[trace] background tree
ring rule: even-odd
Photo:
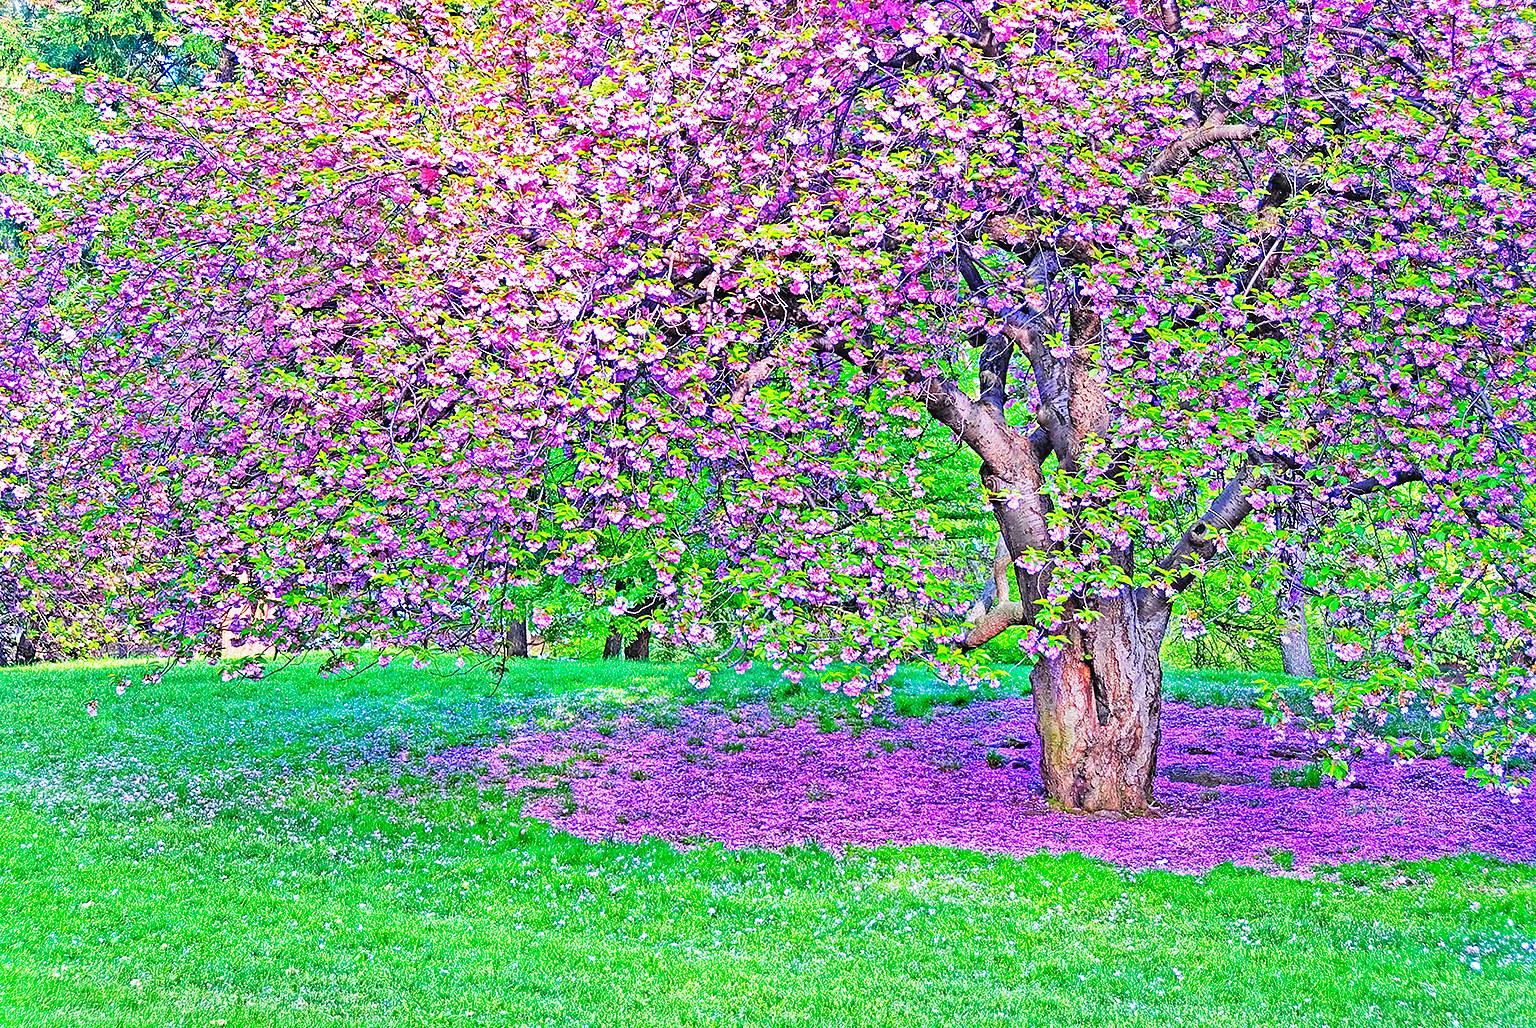
[[[982,676],[986,641],[1017,626],[1033,682],[1047,793],[1065,808],[1140,811],[1151,805],[1160,705],[1160,649],[1175,603],[1224,553],[1274,547],[1287,504],[1360,501],[1369,509],[1325,526],[1359,625],[1338,649],[1361,673],[1323,681],[1318,705],[1339,745],[1392,732],[1385,711],[1431,711],[1436,730],[1387,740],[1403,751],[1474,732],[1489,776],[1531,738],[1531,572],[1525,510],[1532,464],[1532,11],[1526,3],[1310,4],[1228,0],[1187,10],[1092,2],[779,6],[683,0],[330,6],[265,15],[241,5],[195,4],[186,17],[240,59],[229,85],[159,97],[103,81],[82,88],[119,117],[110,150],[34,235],[19,281],[51,283],[48,303],[18,306],[67,393],[73,435],[48,475],[49,544],[72,554],[67,589],[97,590],[166,637],[196,637],[265,601],[260,632],[293,647],[342,638],[440,646],[484,619],[495,581],[537,573],[597,601],[648,564],[659,641],[741,664],[759,659],[873,697],[902,660],[926,659],[948,676]],[[992,512],[1014,573],[1012,596],[967,627],[973,545],[947,538],[930,494],[937,453],[958,443],[974,456],[976,506]]]
[[[101,127],[96,110],[53,73],[94,74],[135,81],[149,88],[166,89],[200,81],[204,74],[217,68],[221,53],[208,39],[182,31],[161,3],[139,0],[13,1],[0,6],[0,152],[0,247],[17,247],[20,233],[33,225],[35,209],[48,206],[63,186],[69,167],[90,157],[93,138]],[[94,606],[54,605],[36,581],[25,581],[17,560],[26,519],[21,515],[32,469],[15,465],[16,488],[0,498],[0,539],[8,542],[0,559],[0,664],[35,659],[38,655],[89,652],[106,641],[99,612]],[[15,415],[27,404],[48,394],[19,388],[31,358],[22,341],[12,354],[7,410]],[[9,440],[11,462],[19,465],[38,437]]]
[[[74,74],[96,74],[120,80],[135,81],[155,90],[200,83],[205,75],[218,69],[224,52],[208,38],[186,30],[162,0],[12,0],[0,7],[0,21],[3,25],[7,65],[27,60]]]

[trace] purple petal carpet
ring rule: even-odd
[[[1366,860],[1422,859],[1471,851],[1513,861],[1536,861],[1536,806],[1478,788],[1446,761],[1402,763],[1371,755],[1357,763],[1352,787],[1276,787],[1270,783],[1274,768],[1301,769],[1313,759],[1313,749],[1301,736],[1282,736],[1251,710],[1166,704],[1157,791],[1165,810],[1153,817],[1083,816],[1052,811],[1043,800],[1032,706],[1026,698],[938,710],[930,721],[908,719],[889,729],[823,733],[812,716],[785,727],[764,707],[742,708],[733,716],[701,708],[685,709],[677,726],[662,728],[630,718],[604,729],[587,722],[565,732],[524,734],[492,748],[458,748],[431,758],[441,770],[474,770],[513,789],[565,780],[571,798],[535,793],[525,809],[582,838],[636,840],[650,835],[682,844],[716,839],[728,846],[935,844],[998,853],[1079,852],[1127,867],[1200,872],[1227,861],[1275,870],[1279,851],[1292,853],[1295,867]],[[568,770],[555,777],[528,776],[527,768],[568,762]]]

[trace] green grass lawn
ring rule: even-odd
[[[569,722],[581,709],[628,707],[658,719],[696,696],[679,667],[526,660],[498,684],[475,672],[450,677],[401,665],[326,681],[299,667],[267,680],[222,682],[209,667],[188,668],[117,697],[108,666],[0,671],[0,1020],[20,1025],[711,1025],[933,1025],[1536,1026],[1536,867],[1466,858],[1388,867],[1355,865],[1303,880],[1226,867],[1199,878],[1154,871],[1130,875],[1085,858],[1040,856],[1022,860],[927,847],[848,852],[677,850],[660,843],[592,845],[549,830],[500,792],[422,774],[421,755],[440,747],[490,738],[518,721]],[[1241,701],[1249,684],[1240,676],[1170,675],[1170,693],[1196,702]],[[972,698],[913,678],[903,684],[905,714]],[[779,690],[775,703],[846,717],[836,698]],[[736,703],[774,688],[766,676],[722,680],[727,701]]]

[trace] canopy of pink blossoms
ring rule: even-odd
[[[1220,543],[1255,592],[1274,588],[1272,555],[1301,542],[1285,512],[1301,510],[1348,570],[1315,588],[1343,606],[1341,653],[1368,668],[1323,704],[1341,738],[1416,704],[1451,727],[1493,717],[1485,742],[1495,756],[1530,743],[1536,374],[1533,7],[1522,0],[1285,3],[1236,0],[1149,9],[1083,0],[773,4],[756,0],[493,0],[480,4],[338,2],[268,15],[256,4],[191,1],[177,11],[239,57],[236,81],[160,96],[105,82],[64,83],[100,105],[109,127],[98,162],[58,184],[56,208],[10,212],[27,245],[3,266],[7,413],[0,473],[12,562],[51,603],[109,604],[126,625],[211,646],[224,628],[291,647],[483,643],[511,617],[549,624],[644,609],[665,642],[875,687],[908,659],[975,676],[982,659],[954,647],[986,553],[952,530],[988,515],[986,497],[955,474],[954,420],[977,405],[984,341],[1072,300],[1094,317],[1041,338],[1064,372],[1101,383],[1111,429],[1041,474],[1051,546],[1014,556],[1050,579],[1024,647],[1048,649],[1072,597],[1169,584],[1165,552],[1224,494],[1252,510]],[[1020,364],[1012,424],[1049,431],[1051,391]]]

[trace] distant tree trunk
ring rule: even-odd
[[[37,658],[36,640],[31,632],[28,618],[21,608],[21,593],[14,580],[0,578],[0,666],[31,663]]]
[[[1284,585],[1278,598],[1281,618],[1281,629],[1279,641],[1284,674],[1304,678],[1313,678],[1316,674],[1311,648],[1306,616],[1305,595],[1299,586]]]
[[[649,660],[652,633],[649,627],[649,618],[660,607],[660,601],[654,596],[648,598],[628,613],[624,621],[616,623],[605,640],[603,659],[621,658],[632,660]],[[619,625],[636,624],[640,626],[633,637],[627,640]]]
[[[603,654],[603,659],[622,659],[642,661],[649,659],[652,634],[648,627],[641,627],[633,637],[627,640],[621,632],[614,630],[606,637]]]
[[[39,637],[29,627],[25,621],[0,624],[0,666],[31,664],[38,660]]]
[[[1087,628],[1070,630],[1069,644],[1056,655],[1041,658],[1030,675],[1042,747],[1041,770],[1047,797],[1062,808],[1083,812],[1114,811],[1141,813],[1153,807],[1157,749],[1159,740],[1162,676],[1159,651],[1168,620],[1163,615],[1145,618],[1129,595],[1098,603],[1099,618]]]
[[[1284,547],[1282,558],[1282,579],[1277,599],[1281,623],[1279,642],[1283,672],[1294,677],[1313,678],[1316,674],[1311,649],[1308,629],[1304,580],[1306,552],[1304,547],[1298,544]]]
[[[17,663],[33,663],[38,659],[37,638],[23,627],[16,642],[15,653]]]
[[[234,82],[238,72],[238,60],[234,51],[227,46],[222,48],[214,73],[216,81],[223,83]]]
[[[528,657],[528,634],[526,620],[515,620],[508,627],[505,644],[506,656],[524,658]]]
[[[650,655],[651,633],[649,629],[642,627],[633,639],[624,646],[623,653],[626,660],[648,660]]]

